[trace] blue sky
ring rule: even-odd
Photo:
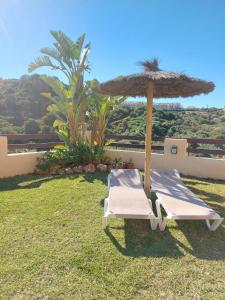
[[[161,69],[176,71],[183,71],[189,75],[212,81],[217,85],[214,92],[205,96],[197,96],[192,98],[180,99],[184,105],[225,107],[225,0],[220,0],[137,0],[1,0],[0,13],[0,77],[7,78],[18,78],[22,75],[27,73],[27,66],[39,53],[39,49],[44,46],[51,46],[52,40],[48,30],[62,30],[75,40],[79,35],[85,32],[87,41],[91,41],[92,45],[90,60],[92,69],[88,78],[96,78],[101,81],[107,80],[119,75],[137,72],[141,69],[136,63],[141,60],[151,58],[155,56],[159,58]],[[43,74],[47,71],[41,68],[39,72]],[[164,99],[160,102],[168,102],[168,99]]]

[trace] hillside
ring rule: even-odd
[[[41,92],[50,91],[49,87],[41,80],[39,75],[34,75],[30,76],[23,76],[19,79],[9,79],[1,81],[0,92],[0,133],[32,133],[41,132],[45,133],[53,131],[52,125],[54,118],[54,114],[48,113],[46,109],[49,103],[47,99],[40,95]],[[225,138],[225,112],[221,109],[216,109],[189,111],[173,111],[161,110],[156,108],[153,114],[154,118],[153,131],[155,136],[181,136],[202,137]],[[107,132],[117,134],[144,135],[145,129],[145,120],[146,108],[143,103],[138,105],[124,105],[119,109],[113,112],[109,122]]]
[[[225,111],[221,109],[216,109],[188,111],[170,111],[154,109],[153,114],[153,132],[155,136],[178,136],[201,137],[221,138],[225,138]],[[144,135],[145,129],[146,108],[144,105],[130,106],[125,106],[125,105],[113,113],[108,126],[108,133],[119,134]]]
[[[47,92],[51,89],[41,80],[39,75],[35,75],[29,76],[24,75],[19,79],[9,79],[1,81],[0,92],[0,133],[23,133],[26,131],[32,133],[32,131],[48,131],[52,129],[46,126],[51,125],[51,121],[52,117],[47,113],[46,109],[49,103],[47,99],[39,94],[42,92]]]

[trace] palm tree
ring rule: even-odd
[[[87,92],[88,88],[84,82],[84,73],[90,69],[88,60],[88,56],[90,51],[90,42],[84,46],[85,34],[81,35],[75,43],[61,31],[49,31],[55,40],[53,48],[42,48],[40,51],[43,55],[35,59],[28,67],[28,71],[31,72],[41,67],[49,67],[53,70],[57,70],[62,72],[67,77],[70,87],[66,88],[63,84],[56,80],[52,80],[48,77],[44,77],[45,82],[50,85],[55,93],[58,100],[53,96],[48,94],[48,98],[52,100],[54,103],[51,109],[55,109],[58,115],[56,104],[62,108],[63,103],[67,111],[63,113],[66,117],[66,123],[63,124],[69,128],[70,140],[73,141],[78,137],[77,128],[81,127],[83,133],[85,128],[84,119],[87,108],[88,99],[89,99]],[[68,92],[70,94],[72,89],[73,101],[69,101],[70,105],[68,103]],[[59,124],[59,118],[55,124]]]
[[[101,146],[104,146],[105,131],[112,111],[119,107],[126,99],[128,97],[122,97],[116,96],[112,97],[101,95],[94,95],[96,96],[92,98],[93,102],[90,108],[89,116],[91,120],[92,136],[92,143],[96,143]]]
[[[70,83],[68,86],[64,85],[61,81],[56,78],[46,76],[41,77],[51,88],[53,93],[42,93],[42,95],[51,100],[52,104],[48,105],[48,111],[52,112],[56,115],[56,119],[53,126],[63,130],[68,130],[69,139],[71,143],[81,140],[81,133],[80,126],[83,116],[80,112],[84,111],[84,107],[87,107],[87,102],[90,101],[89,98],[86,86],[83,90],[79,97],[80,98],[76,97],[77,91],[77,77],[72,78]]]
[[[51,35],[53,36],[56,41],[53,43],[54,47],[50,48],[46,47],[41,49],[40,51],[43,55],[35,59],[28,67],[28,71],[31,72],[41,67],[49,67],[53,70],[62,71],[67,78],[70,83],[75,74],[80,76],[77,77],[82,77],[85,71],[88,71],[89,69],[88,55],[90,51],[90,42],[84,46],[85,34],[83,34],[78,38],[76,42],[73,42],[66,34],[61,31],[50,31]],[[84,83],[81,81],[76,82],[80,85]]]

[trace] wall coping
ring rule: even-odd
[[[31,151],[29,152],[14,153],[13,153],[6,155],[9,157],[23,156],[27,156],[37,154],[37,155],[42,154],[43,154],[47,151]]]

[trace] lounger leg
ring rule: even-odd
[[[165,230],[166,223],[166,219],[162,217],[161,209],[160,206],[161,204],[159,199],[156,200],[156,204],[157,216],[159,221],[158,222],[160,230],[163,231]]]
[[[156,230],[158,224],[158,220],[152,219],[150,219],[150,225],[152,230]]]
[[[106,228],[108,224],[107,212],[108,206],[108,199],[107,197],[104,201],[104,209],[103,224],[103,229],[107,229]]]
[[[223,218],[215,220],[214,219],[211,225],[210,220],[206,220],[206,222],[207,226],[210,231],[215,231],[219,226],[222,222],[223,220]]]
[[[151,215],[150,217],[150,225],[152,230],[156,230],[158,223],[158,219],[155,219],[155,215],[153,220],[152,218],[151,220]],[[149,200],[149,204],[151,208],[152,210],[153,208],[152,207],[152,203],[151,199],[147,199]]]

